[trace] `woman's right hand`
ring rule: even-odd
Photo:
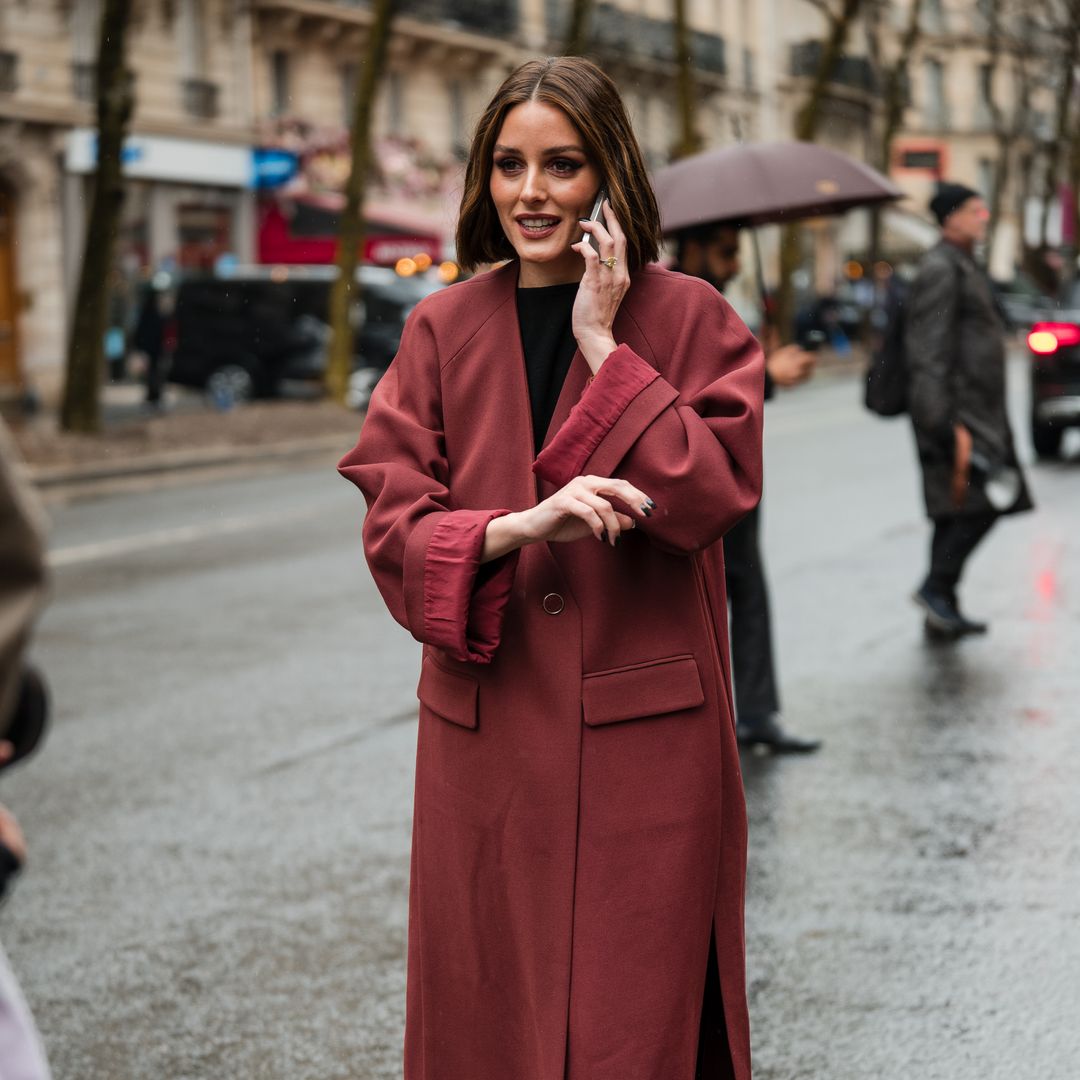
[[[624,480],[591,476],[578,476],[551,496],[530,509],[493,519],[487,527],[482,561],[489,561],[530,543],[575,541],[591,536],[614,547],[622,533],[634,529],[637,520],[651,517],[656,505],[649,496]],[[614,501],[628,508],[630,515],[615,507]]]

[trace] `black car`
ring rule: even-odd
[[[183,280],[178,288],[175,313],[176,345],[168,377],[171,382],[200,389],[224,403],[278,395],[286,382],[320,380],[325,372],[330,331],[328,320],[329,294],[335,271],[333,267],[274,267],[245,268],[225,276]],[[391,269],[364,266],[360,271],[362,310],[358,314],[354,368],[374,373],[374,379],[386,369],[397,351],[405,319],[419,300],[442,285],[423,276],[404,278]]]
[[[1031,354],[1031,432],[1033,445],[1038,458],[1054,458],[1059,454],[1064,431],[1071,426],[1080,426],[1080,311],[1058,311],[1052,321],[1036,322],[1026,338]]]

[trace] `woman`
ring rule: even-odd
[[[411,885],[405,1074],[408,1080],[676,1080],[750,1076],[742,929],[746,821],[731,714],[720,537],[759,500],[761,474],[762,359],[754,339],[712,287],[654,266],[660,233],[657,208],[627,115],[612,82],[588,60],[556,58],[524,64],[505,81],[479,122],[468,163],[457,240],[462,263],[509,262],[422,301],[409,319],[397,358],[375,393],[358,446],[339,465],[368,500],[364,537],[369,566],[393,615],[423,643]],[[584,222],[602,186],[608,195],[600,221]]]

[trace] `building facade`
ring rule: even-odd
[[[329,262],[347,173],[349,110],[373,17],[367,0],[136,0],[129,50],[137,101],[124,161],[128,184],[113,288],[121,321],[140,282],[158,271],[206,271],[227,263]],[[101,0],[0,0],[0,395],[31,386],[51,398],[59,387],[69,310],[77,280],[95,152],[94,73]],[[401,0],[375,119],[377,168],[369,189],[367,259],[391,263],[409,250],[450,257],[465,151],[479,112],[504,76],[526,58],[560,52],[569,27],[571,0]],[[947,176],[987,190],[1003,143],[989,100],[1007,105],[1021,96],[1024,66],[1011,54],[993,65],[980,0],[924,0],[924,33],[909,71],[911,102],[889,166],[921,211],[938,176]],[[818,63],[826,27],[819,5],[808,0],[687,0],[697,92],[697,127],[705,146],[789,137]],[[620,84],[651,167],[666,163],[677,140],[676,71],[670,0],[599,0],[594,4],[589,51]],[[881,122],[881,56],[875,59],[870,20],[857,22],[829,86],[818,140],[872,162]],[[1013,167],[1005,176],[994,265],[1000,274],[1014,263],[1024,212],[1021,192],[1046,115],[1046,90],[1034,80],[1022,116],[1008,108]],[[843,261],[866,247],[865,214],[811,224],[806,228],[809,285],[826,292]],[[886,24],[880,36],[886,61],[899,38],[909,0],[870,7]]]

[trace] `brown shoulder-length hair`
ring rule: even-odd
[[[601,175],[612,208],[626,236],[628,268],[632,271],[658,259],[662,226],[656,201],[637,139],[616,85],[603,71],[588,59],[566,56],[526,62],[508,76],[487,107],[476,128],[470,149],[456,235],[458,261],[468,269],[516,256],[502,228],[490,192],[494,146],[505,117],[512,108],[527,101],[539,101],[562,110],[582,136],[588,156]]]

